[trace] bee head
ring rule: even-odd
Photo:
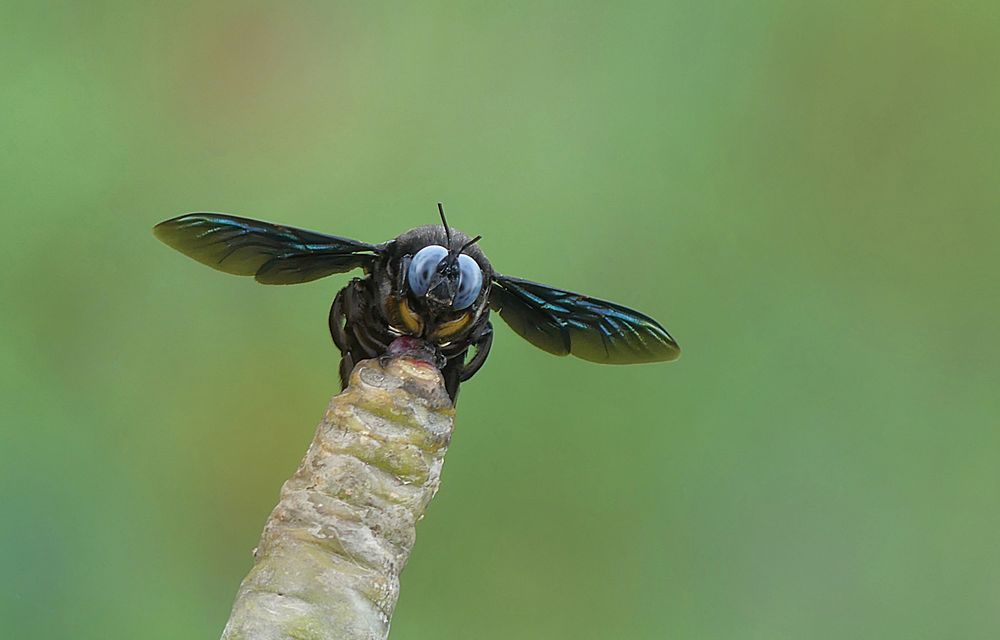
[[[464,252],[480,240],[481,236],[473,238],[456,249],[453,245],[451,231],[447,224],[442,205],[438,203],[439,211],[445,232],[446,246],[435,244],[429,244],[420,249],[412,258],[407,266],[406,281],[412,295],[433,311],[460,311],[468,308],[476,301],[482,289],[484,279],[482,270],[476,260]]]

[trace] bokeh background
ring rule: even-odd
[[[271,289],[212,271],[156,243],[149,228],[162,219],[193,210],[225,211],[378,242],[436,219],[435,202],[444,201],[454,225],[477,235],[498,270],[630,304],[664,321],[686,351],[675,365],[608,367],[546,355],[500,326],[488,366],[464,389],[442,489],[422,523],[394,621],[393,639],[994,638],[1000,633],[1000,417],[997,388],[1000,24],[995,2],[689,2],[609,3],[19,2],[0,2],[0,214],[4,223],[0,309],[0,636],[20,639],[217,638],[280,485],[293,472],[336,385],[336,356],[325,327],[329,301],[347,277]]]

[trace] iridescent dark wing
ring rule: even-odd
[[[306,282],[361,267],[366,269],[372,265],[381,248],[373,245],[339,237],[229,215],[209,213],[191,213],[160,223],[153,228],[155,236],[173,248],[202,263],[221,271],[236,275],[255,276],[256,280],[264,284],[293,284]]]
[[[679,346],[662,326],[650,317],[620,305],[520,279],[496,274],[490,296],[490,304],[511,327],[514,331],[539,348],[557,355],[571,355],[597,363],[624,364],[670,361],[680,356]]]

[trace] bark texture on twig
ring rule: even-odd
[[[354,369],[349,387],[332,401],[296,474],[283,485],[279,502],[266,523],[258,548],[254,551],[255,565],[242,583],[230,617],[222,636],[223,640],[384,640],[399,593],[399,575],[406,563],[415,540],[415,526],[438,487],[444,456],[452,434],[454,411],[437,368],[409,358],[363,361]]]

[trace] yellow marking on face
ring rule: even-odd
[[[421,336],[424,328],[424,324],[422,319],[409,305],[407,300],[403,298],[398,305],[401,318],[407,330],[414,336]]]
[[[438,326],[430,337],[433,340],[446,339],[456,334],[468,325],[471,320],[471,314],[467,312],[457,319],[446,322]]]

